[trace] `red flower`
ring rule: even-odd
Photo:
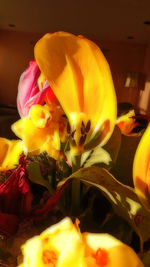
[[[28,180],[27,167],[27,160],[25,160],[25,155],[22,153],[20,156],[19,163],[18,167],[13,171],[11,173],[9,177],[5,182],[0,184],[0,235],[3,235],[7,237],[11,235],[16,231],[19,224],[23,219],[33,220],[33,221],[37,220],[41,220],[46,217],[48,213],[52,210],[59,200],[65,188],[69,185],[70,181],[67,182],[51,196],[48,199],[45,203],[42,208],[36,207],[36,209],[33,209],[32,204],[33,196],[31,192]]]
[[[0,184],[0,234],[3,234],[7,236],[11,235],[17,228],[19,221],[30,214],[31,210],[32,199],[33,199],[32,195],[28,181],[26,167],[27,167],[27,163],[25,159],[25,155],[21,154],[18,167],[14,170],[7,180],[4,183]]]

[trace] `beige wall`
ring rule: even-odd
[[[125,79],[127,71],[144,72],[148,75],[147,76],[150,81],[150,45],[148,48],[144,45],[138,45],[130,43],[113,43],[101,41],[101,42],[96,41],[97,43],[102,49],[110,65],[112,73],[118,100],[120,102],[131,102],[136,108],[140,107],[143,112],[150,108],[150,104],[147,103],[147,98],[149,94],[150,86],[147,82],[145,88],[145,89],[142,93],[137,89],[129,89],[124,87]],[[0,104],[11,104],[15,105],[16,101],[17,89],[17,85],[21,74],[25,69],[28,65],[28,63],[33,57],[33,48],[35,43],[41,36],[38,34],[21,33],[12,31],[1,31],[0,34]]]

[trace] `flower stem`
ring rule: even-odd
[[[79,215],[80,207],[80,180],[76,179],[73,179],[72,186],[72,212],[73,216],[77,216]],[[81,155],[79,155],[74,157],[74,163],[72,167],[72,171],[73,173],[77,171],[80,167],[81,161]]]

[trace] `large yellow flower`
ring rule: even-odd
[[[144,206],[149,210],[150,210],[150,123],[149,123],[147,128],[145,131],[139,144],[135,155],[133,167],[133,178],[136,192]]]
[[[124,244],[120,241],[108,234],[93,234],[87,233],[81,234],[77,224],[74,225],[69,218],[66,218],[57,224],[52,226],[46,230],[40,235],[34,237],[26,242],[22,247],[22,251],[24,256],[23,263],[18,266],[21,267],[77,267],[140,267],[144,267],[144,266],[137,256],[135,252],[128,246]]]
[[[74,154],[80,154],[82,151],[91,149],[99,144],[104,145],[111,135],[113,130],[116,118],[116,97],[111,74],[109,66],[104,56],[99,48],[96,44],[82,36],[77,36],[64,32],[57,32],[52,34],[47,34],[41,39],[37,43],[35,47],[35,58],[38,65],[59,101],[69,120],[70,126],[69,123],[67,129],[70,136],[70,141],[72,150]]]

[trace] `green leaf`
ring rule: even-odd
[[[82,154],[81,161],[81,163],[82,165],[84,161],[84,167],[89,167],[96,164],[105,163],[103,164],[109,165],[109,164],[112,160],[108,152],[102,148],[100,147],[95,148],[92,152],[91,150],[89,154],[89,151]]]
[[[99,166],[104,167],[108,169],[110,169],[114,163],[115,163],[119,152],[121,141],[121,134],[120,129],[116,126],[111,137],[107,143],[103,148],[99,146],[98,146],[94,149],[83,153],[81,157],[81,166],[88,167],[99,164]]]
[[[133,186],[132,177],[133,162],[135,153],[141,137],[139,136],[126,136],[122,135],[122,138],[120,150],[115,164],[112,170],[111,171],[116,178],[121,182],[127,185]]]
[[[99,189],[103,194],[111,203],[115,213],[120,216],[128,222],[136,232],[139,235],[141,243],[141,248],[144,241],[147,241],[150,237],[150,213],[144,209],[142,205],[139,201],[137,196],[135,193],[134,189],[121,183],[117,180],[106,170],[102,168],[95,166],[91,166],[93,167],[83,168],[74,173],[68,178],[63,180],[59,185],[61,185],[69,179],[78,179],[87,184],[95,187]]]
[[[34,183],[41,185],[45,187],[50,191],[48,192],[51,192],[51,188],[49,182],[46,180],[45,180],[41,174],[39,163],[35,162],[31,162],[28,166],[27,168],[29,179]]]
[[[121,134],[121,132],[118,126],[115,126],[113,133],[111,137],[104,147],[103,148],[110,154],[112,161],[113,166],[115,164],[118,157],[118,156],[120,149],[122,139]]]

